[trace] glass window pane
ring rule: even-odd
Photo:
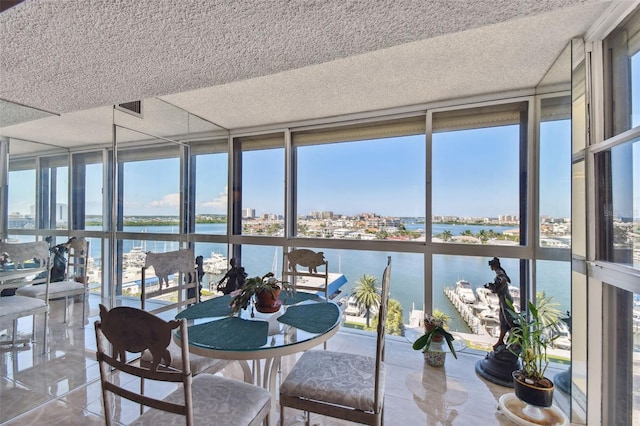
[[[433,224],[432,235],[435,242],[452,242],[464,244],[485,244],[518,245],[520,241],[519,230],[519,125],[505,126],[443,132],[433,134],[433,210]]]
[[[571,248],[571,120],[558,120],[556,121],[546,121],[540,123],[540,169],[539,173],[540,177],[539,185],[540,199],[539,207],[540,225],[540,246],[545,247],[556,247]]]
[[[572,61],[578,63],[572,67],[572,90],[571,94],[572,98],[572,110],[571,114],[572,130],[572,154],[578,153],[586,148],[586,136],[587,132],[586,111],[586,75],[585,58],[584,43],[574,39],[572,42]]]
[[[98,294],[102,294],[102,288],[101,284],[103,283],[102,272],[103,259],[102,254],[102,248],[101,244],[102,240],[98,238],[85,238],[89,243],[89,252],[88,267],[87,271],[89,287],[90,287],[90,292]]]
[[[613,258],[608,260],[632,266],[640,270],[640,139],[611,148],[611,186],[612,206],[611,219],[613,223]]]
[[[56,206],[55,213],[56,229],[68,229],[69,221],[68,209],[69,205],[69,199],[68,195],[69,181],[68,166],[58,167],[52,169],[56,174],[56,181],[55,196]]]
[[[266,149],[242,151],[242,205],[243,209],[242,226],[242,234],[249,235],[262,235],[266,236],[283,235],[284,229],[284,148]]]
[[[536,263],[536,294],[551,297],[556,309],[562,313],[561,318],[567,320],[559,324],[556,330],[558,336],[553,345],[553,356],[565,362],[570,361],[571,349],[571,335],[570,331],[571,307],[571,262],[549,261],[538,260]]]
[[[36,172],[34,168],[30,170],[26,170],[10,171],[8,177],[8,229],[35,229],[36,181]]]
[[[180,203],[180,163],[178,158],[168,158],[163,159],[140,161],[132,161],[123,163],[124,170],[123,175],[123,182],[124,190],[122,211],[123,210],[125,230],[133,231],[135,227],[141,232],[164,233],[179,233]]]
[[[296,148],[297,160],[297,235],[303,237],[311,237],[359,239],[390,239],[406,241],[424,239],[425,193],[425,135],[409,136],[302,146]]]
[[[102,226],[102,221],[103,171],[103,167],[101,163],[100,163],[86,165],[85,190],[85,227],[87,230],[89,226],[95,227],[92,229],[100,230]]]
[[[216,287],[218,283],[224,276],[227,270],[230,268],[226,244],[198,242],[194,246],[194,252],[195,256],[203,256],[203,269],[204,275],[201,284],[202,286],[201,295],[203,301],[222,294],[217,291]]]
[[[572,288],[571,333],[572,337],[571,341],[572,345],[571,350],[571,372],[570,391],[572,403],[572,419],[575,423],[582,424],[586,424],[588,371],[587,368],[588,363],[587,348],[588,340],[593,333],[590,334],[588,330],[588,309],[589,303],[587,287],[587,277],[583,274],[575,271],[571,271]]]
[[[482,350],[492,350],[492,346],[496,343],[500,332],[498,297],[483,285],[494,281],[495,273],[489,268],[488,261],[493,258],[481,257],[442,255],[433,255],[433,309],[442,311],[452,318],[449,325],[450,329],[460,333],[470,347]],[[519,259],[500,258],[501,267],[505,270],[511,281],[509,288],[515,306],[519,307],[520,302],[519,297]]]
[[[195,232],[202,234],[227,234],[228,174],[228,153],[200,154],[195,157],[196,176],[195,209],[196,219]]]
[[[607,54],[605,68],[611,74],[606,89],[609,100],[607,107],[609,115],[606,124],[605,137],[611,137],[622,133],[640,124],[640,15],[637,8],[635,13],[630,15],[620,27],[607,36],[605,43],[605,47]]]
[[[571,198],[572,202],[571,211],[572,243],[572,253],[586,258],[586,206],[585,197],[586,189],[585,160],[572,164],[572,185]]]

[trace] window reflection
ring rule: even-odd
[[[603,210],[600,215],[602,229],[606,230],[601,257],[606,260],[628,265],[640,270],[640,186],[636,183],[640,182],[640,140],[635,140],[612,148],[610,153],[599,154],[599,172],[603,179],[604,185],[600,192],[600,205]]]
[[[123,211],[125,230],[140,232],[167,233],[179,233],[180,203],[180,178],[179,171],[180,163],[178,158],[168,158],[142,161],[132,161],[123,163],[124,170],[123,175],[124,190]]]
[[[204,154],[196,156],[196,174],[195,211],[196,215],[195,232],[201,234],[226,234],[227,230],[228,176],[227,171],[228,153],[216,153],[214,154]]]
[[[36,172],[34,168],[28,170],[18,170],[9,172],[8,181],[8,229],[35,229],[36,184]]]
[[[566,248],[571,248],[571,138],[570,97],[565,97],[543,99],[541,107],[542,120],[540,124],[539,169],[539,235],[541,247]]]

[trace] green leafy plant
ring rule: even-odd
[[[232,311],[232,315],[245,308],[248,306],[253,296],[264,291],[268,292],[274,297],[277,289],[279,289],[286,292],[291,295],[295,294],[295,289],[294,285],[286,281],[282,281],[275,278],[273,273],[269,272],[261,277],[257,276],[246,280],[242,288],[232,293],[233,298],[230,304]]]
[[[434,308],[432,315],[425,315],[425,322],[432,323],[430,324],[440,325],[444,327],[447,327],[452,318],[449,315],[442,311]]]
[[[544,376],[548,366],[547,348],[558,336],[553,334],[560,317],[560,313],[552,299],[542,294],[538,299],[538,304],[528,303],[528,309],[517,312],[513,309],[513,305],[509,304],[508,312],[514,319],[515,326],[510,331],[507,342],[509,350],[519,357],[522,365],[521,370],[527,380],[545,387],[549,381]]]
[[[434,338],[438,336],[442,336],[446,342],[449,349],[455,358],[457,359],[457,355],[453,343],[455,339],[454,336],[445,329],[451,318],[442,311],[434,310],[433,315],[425,315],[425,326],[426,330],[424,334],[414,341],[412,346],[414,350],[420,350],[423,352],[429,351]]]

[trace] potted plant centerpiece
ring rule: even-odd
[[[233,298],[230,304],[232,311],[232,315],[247,307],[253,297],[255,296],[255,306],[257,311],[268,313],[276,312],[280,309],[281,305],[279,298],[281,291],[284,291],[291,295],[295,293],[295,288],[291,283],[279,280],[275,278],[273,273],[269,272],[261,277],[257,276],[246,280],[242,288],[232,293]]]
[[[431,344],[435,342],[438,343],[444,340],[456,360],[457,356],[453,343],[455,339],[453,335],[446,330],[446,327],[451,318],[443,312],[435,309],[432,315],[425,315],[425,333],[417,339],[412,346],[414,350],[422,350],[426,361],[428,365],[436,367],[442,367],[446,358],[446,353],[440,347],[440,350],[431,350]]]
[[[451,317],[442,311],[437,309],[434,309],[433,313],[425,315],[424,319],[425,333],[436,327],[441,327],[446,329],[451,319]],[[444,337],[443,333],[435,332],[432,339],[433,342],[442,342]]]
[[[516,396],[525,403],[538,407],[548,407],[552,405],[554,386],[553,382],[545,376],[549,361],[547,355],[547,348],[557,337],[554,332],[556,324],[560,321],[560,311],[556,309],[551,297],[546,297],[543,293],[536,304],[528,302],[528,309],[517,313],[510,306],[509,313],[513,316],[515,326],[510,331],[508,339],[508,347],[511,352],[518,356],[521,362],[521,369],[512,372]]]

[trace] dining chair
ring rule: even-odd
[[[141,277],[141,308],[155,315],[175,308],[176,314],[183,308],[199,302],[199,283],[197,276],[196,264],[193,249],[181,249],[181,250],[159,253],[147,252],[146,258]],[[233,360],[218,359],[192,354],[190,358],[190,370],[194,376],[204,372],[215,373],[220,371],[233,362]],[[171,353],[172,367],[179,368],[182,362],[182,352],[180,347],[171,341],[166,349]],[[152,267],[158,280],[158,289],[150,290],[148,283],[147,270]],[[142,352],[140,363],[147,366],[151,364],[153,360],[151,352],[147,350]],[[154,309],[147,309],[147,300],[162,297],[165,301]],[[144,381],[141,381],[141,392],[144,392]],[[174,282],[169,282],[171,276],[175,278]],[[248,379],[246,370],[244,379]]]
[[[323,252],[317,252],[307,249],[294,249],[283,254],[282,280],[291,282],[295,285],[296,291],[300,290],[309,292],[320,293],[328,300],[329,298],[328,290],[329,276],[329,269],[328,262],[324,257]],[[301,267],[306,269],[299,269]]]
[[[69,299],[78,296],[82,296],[83,309],[82,314],[82,322],[81,327],[84,327],[88,294],[88,272],[89,250],[89,241],[83,238],[72,237],[65,243],[56,246],[69,254],[63,279],[60,281],[52,282],[49,287],[48,300],[65,298],[64,324],[68,321]],[[42,286],[33,286],[22,287],[17,290],[15,294],[42,299],[47,297]]]
[[[17,243],[0,243],[0,253],[6,254],[8,259],[13,263],[13,269],[6,272],[14,272],[18,278],[9,280],[0,284],[1,289],[15,290],[16,294],[0,297],[0,321],[13,320],[13,332],[11,340],[2,340],[0,344],[14,346],[22,343],[26,344],[36,340],[36,315],[43,315],[43,355],[47,350],[48,325],[49,313],[50,261],[49,256],[49,244],[45,241]],[[30,339],[17,339],[18,318],[32,316],[32,335]],[[44,299],[18,295],[17,291],[23,286],[30,286],[35,285],[43,291]],[[35,267],[27,267],[27,262],[36,259],[38,262]]]
[[[138,425],[178,424],[182,420],[187,425],[214,425],[225,426],[269,424],[271,394],[264,388],[212,374],[200,374],[193,377],[190,367],[187,323],[185,319],[166,321],[150,313],[137,308],[120,306],[109,310],[100,304],[100,319],[95,322],[97,353],[100,371],[104,416],[107,426],[112,425],[118,404],[118,397],[127,399],[146,407],[141,416],[129,424]],[[162,382],[174,383],[178,388],[163,398],[136,393],[128,380],[120,380],[120,375],[125,374],[153,382],[155,390],[165,388]],[[181,359],[180,368],[174,368],[170,353],[166,350],[177,328],[181,336]],[[147,349],[153,354],[153,362],[147,366],[126,362],[126,353],[138,353]],[[107,352],[108,343],[113,351]]]
[[[391,267],[391,257],[389,256],[383,273],[380,305],[378,316],[376,351],[375,356],[362,355],[329,351],[313,350],[304,352],[280,387],[280,424],[284,425],[284,409],[287,407],[358,423],[372,425],[381,425],[383,420],[386,366],[384,362],[386,321],[388,305]],[[306,415],[306,421],[308,426],[310,416]]]

